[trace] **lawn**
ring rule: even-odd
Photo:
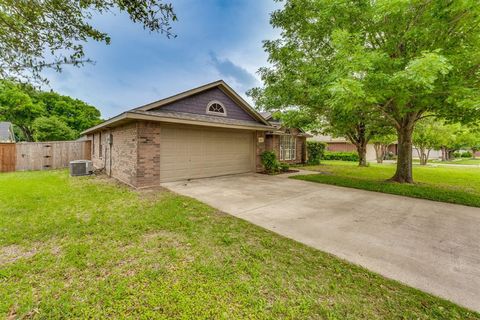
[[[354,265],[215,210],[197,201],[162,190],[136,192],[105,178],[70,178],[65,171],[35,172],[0,174],[0,317],[5,318],[140,318],[227,319],[242,318],[275,319],[281,318],[314,319],[480,319],[480,315],[449,302],[385,278]]]
[[[395,170],[395,164],[372,164],[368,167],[358,167],[357,163],[353,162],[339,161],[323,161],[321,165],[317,166],[307,166],[302,168],[308,170],[319,171],[321,174],[313,175],[305,175],[293,177],[292,178],[315,182],[342,186],[381,192],[420,198],[466,205],[476,207],[480,207],[480,169],[475,167],[437,166],[426,166],[414,165],[413,171],[415,184],[411,185],[388,182],[386,180],[394,174]]]
[[[434,163],[443,164],[441,163],[453,164],[472,165],[476,165],[480,166],[480,159],[462,158],[463,159],[454,160],[446,162],[437,161]]]

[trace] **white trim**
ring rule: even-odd
[[[222,116],[226,117],[227,115],[227,111],[225,106],[224,105],[224,104],[217,100],[211,100],[207,105],[206,110],[206,114],[218,116]],[[223,113],[211,111],[209,110],[210,108],[213,104],[217,104],[221,106],[222,107],[224,112]]]
[[[280,135],[279,138],[279,157],[281,161],[292,161],[296,160],[296,153],[297,149],[296,142],[296,136],[290,135]],[[290,148],[288,148],[290,154],[289,157],[285,157],[284,154],[282,146],[282,137],[284,140],[287,136],[289,139],[293,139],[293,143],[290,144]],[[292,151],[293,153],[293,158],[292,155]]]

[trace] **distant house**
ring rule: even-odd
[[[337,152],[357,152],[356,146],[349,141],[345,138],[341,137],[334,137],[327,135],[316,135],[308,139],[311,141],[320,141],[326,143],[326,151]],[[376,154],[374,146],[371,142],[367,146],[367,153],[366,155],[367,161],[376,161]],[[441,150],[431,150],[430,155],[430,159],[441,158]],[[397,155],[397,144],[393,143],[388,147],[388,151],[395,156]],[[417,150],[413,145],[412,154],[412,158],[419,158]]]
[[[0,143],[14,143],[15,141],[15,137],[12,123],[8,122],[0,122]]]
[[[311,141],[318,141],[326,143],[326,150],[333,152],[357,152],[356,146],[346,139],[342,137],[334,137],[327,135],[316,135],[308,139]],[[376,161],[376,156],[375,150],[373,144],[367,144],[367,153],[366,155],[367,161]],[[389,150],[392,151],[394,150]]]
[[[95,168],[104,168],[107,174],[134,187],[143,187],[156,186],[164,182],[219,176],[223,175],[262,171],[261,154],[267,150],[274,151],[281,162],[296,163],[305,162],[306,158],[305,142],[307,135],[298,129],[285,128],[275,120],[269,121],[256,111],[231,88],[224,81],[219,80],[125,112],[83,132],[92,143],[92,158]]]

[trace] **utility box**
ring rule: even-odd
[[[76,160],[70,162],[70,175],[73,176],[83,176],[92,174],[93,170],[93,164],[91,160]]]

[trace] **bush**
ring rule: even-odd
[[[326,151],[325,150],[323,159],[328,160],[332,160],[351,161],[359,161],[359,157],[357,153],[355,152],[332,152]]]
[[[323,158],[326,145],[325,143],[316,141],[307,141],[307,155],[308,159],[307,164],[312,165],[316,165],[320,164],[320,160]]]
[[[280,167],[280,163],[277,159],[275,153],[271,151],[266,151],[261,154],[261,161],[267,173],[275,173],[279,171]]]
[[[454,158],[460,158],[461,157],[461,153],[459,152],[454,152],[453,155]]]
[[[284,172],[288,172],[290,167],[289,164],[285,163],[280,163],[279,166],[281,171]]]
[[[463,152],[461,155],[462,158],[470,158],[472,157],[472,153],[468,151],[467,152]]]

